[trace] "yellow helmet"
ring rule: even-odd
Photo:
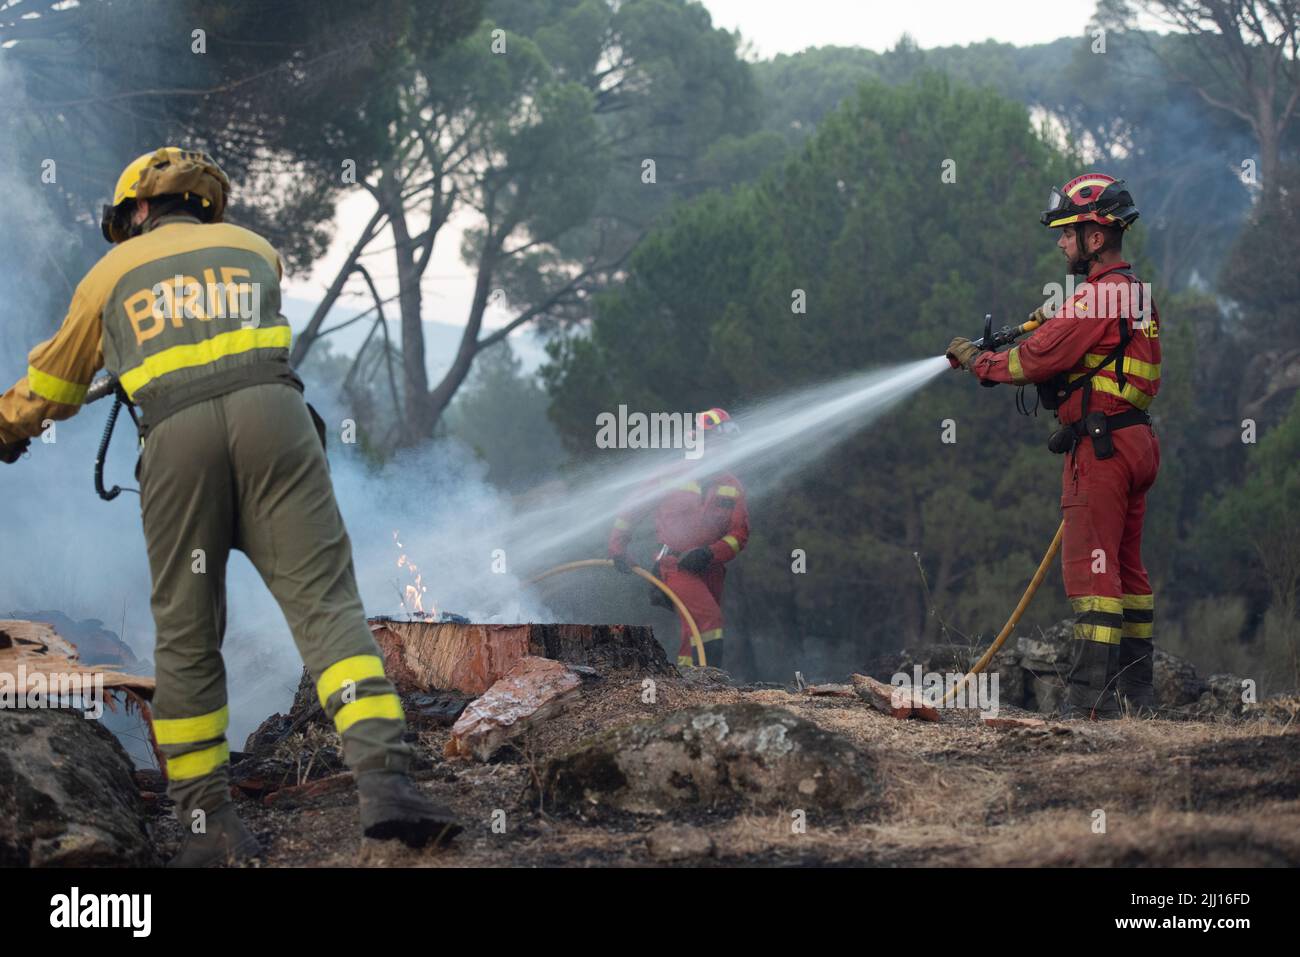
[[[199,198],[210,222],[222,222],[231,184],[225,173],[206,153],[174,147],[164,147],[152,152],[141,155],[125,168],[116,183],[112,204],[104,205],[101,227],[105,240],[119,244],[134,235],[129,221],[130,206],[135,200],[167,195],[182,195],[187,199],[193,194]]]

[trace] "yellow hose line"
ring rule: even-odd
[[[668,597],[691,632],[694,646],[697,650],[700,667],[707,666],[707,658],[700,632],[692,615],[677,595],[660,579],[640,566],[632,565],[632,571],[640,577],[658,588]],[[555,575],[583,568],[598,567],[612,567],[614,563],[609,559],[586,559],[567,563],[556,566],[528,580],[531,585]]]
[[[981,672],[1004,643],[1016,626],[1044,578],[1061,545],[1064,525],[1062,521],[1036,572],[1010,617],[995,640],[958,685],[944,696],[943,705],[947,705],[973,676]]]

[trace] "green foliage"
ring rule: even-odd
[[[1266,594],[1278,603],[1295,603],[1300,582],[1300,394],[1296,395],[1286,419],[1260,436],[1258,444],[1241,446],[1250,458],[1245,481],[1208,502],[1199,543],[1201,554],[1214,563],[1225,586],[1259,596]]]

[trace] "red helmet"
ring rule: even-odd
[[[1126,229],[1138,218],[1139,213],[1123,181],[1101,173],[1085,173],[1069,181],[1062,189],[1051,189],[1048,207],[1042,214],[1040,220],[1046,227],[1059,227],[1086,222],[1108,225],[1117,224]]]
[[[697,427],[700,431],[707,432],[712,431],[718,434],[734,434],[739,432],[739,427],[725,410],[716,407],[697,414]]]

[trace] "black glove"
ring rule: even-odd
[[[10,443],[0,443],[0,463],[9,464],[15,463],[27,450],[30,444],[30,439],[23,439],[16,442]]]
[[[702,574],[713,560],[711,549],[700,547],[687,552],[678,559],[678,566],[687,571],[697,574]]]
[[[625,555],[610,555],[615,570],[622,574],[632,574],[632,567]]]

